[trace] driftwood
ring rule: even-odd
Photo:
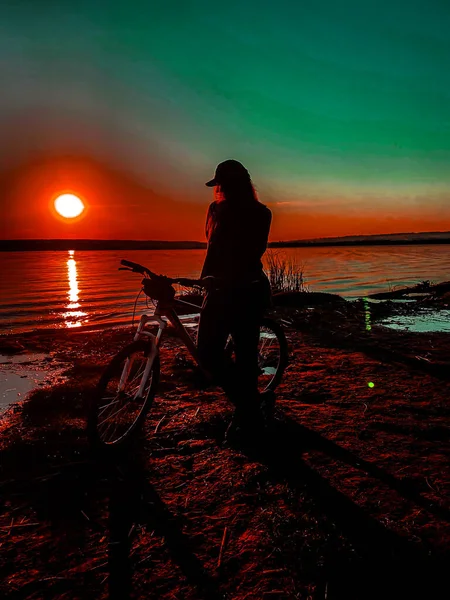
[[[336,294],[320,292],[280,292],[273,294],[273,307],[286,307],[297,308],[330,304],[337,305],[345,304],[345,299]],[[177,296],[176,300],[182,300],[196,306],[200,309],[203,299],[202,294],[185,294],[187,295]],[[182,315],[195,313],[196,309],[188,306],[183,303],[176,301],[175,306],[177,314]]]
[[[341,306],[346,303],[345,299],[337,294],[322,292],[277,292],[272,295],[274,307],[283,307],[298,308],[325,305]],[[411,294],[422,294],[427,295],[442,296],[450,292],[450,281],[433,285],[426,281],[413,286],[396,290],[371,294],[366,297],[370,299],[401,299],[407,297]],[[182,300],[196,306],[199,312],[204,297],[200,294],[184,294],[186,295],[177,296],[175,300]],[[196,309],[176,301],[175,306],[176,312],[180,315],[195,313]]]
[[[281,292],[273,295],[273,303],[275,307],[290,307],[295,308],[321,305],[328,304],[341,305],[346,302],[342,297],[336,294],[321,292]]]

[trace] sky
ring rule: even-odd
[[[212,193],[203,183],[211,178],[217,163],[230,157],[242,161],[250,171],[260,198],[273,212],[272,240],[397,232],[450,230],[450,3],[446,0],[304,0],[233,0],[217,4],[208,0],[121,1],[109,0],[2,0],[0,16],[0,238],[204,239],[204,218]],[[54,198],[65,191],[81,195],[87,207],[83,217],[71,223],[55,217],[51,207]]]

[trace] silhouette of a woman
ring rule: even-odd
[[[200,361],[207,370],[214,374],[235,406],[235,415],[226,436],[237,432],[250,435],[262,425],[261,400],[257,385],[258,375],[258,349],[260,321],[265,310],[270,305],[270,284],[264,272],[261,259],[266,249],[272,216],[270,210],[258,200],[250,175],[243,165],[235,160],[228,160],[217,165],[214,178],[205,185],[215,188],[215,201],[210,204],[206,219],[207,252],[202,272],[202,277],[214,276],[216,283],[208,289],[201,313],[198,336],[198,348]],[[234,339],[235,361],[232,371],[224,362],[224,349],[230,333]]]

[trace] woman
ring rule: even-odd
[[[215,376],[235,406],[235,415],[226,437],[236,433],[250,435],[262,426],[261,397],[257,388],[259,328],[262,315],[270,303],[270,285],[264,272],[261,259],[266,249],[272,216],[271,211],[258,200],[249,173],[239,161],[228,160],[218,165],[213,179],[205,184],[215,188],[215,200],[209,207],[206,224],[208,247],[201,278],[210,277],[215,278],[207,293],[202,309],[199,326],[198,339],[199,358],[203,366]],[[232,369],[224,363],[224,349],[230,333],[234,340],[235,362]]]

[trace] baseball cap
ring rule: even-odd
[[[216,168],[214,178],[204,184],[209,187],[213,187],[231,181],[248,180],[250,176],[246,168],[238,160],[229,159],[219,164]]]

